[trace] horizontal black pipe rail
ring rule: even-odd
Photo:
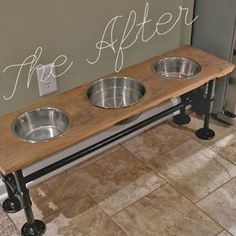
[[[154,122],[159,120],[169,115],[170,115],[184,107],[191,104],[191,100],[187,101],[189,102],[180,103],[155,115],[145,120],[126,129],[121,131],[120,132],[102,140],[71,155],[50,165],[43,168],[39,170],[24,177],[25,184],[26,183],[28,183],[47,174],[75,161],[99,149],[120,139],[121,138],[126,136],[132,133],[149,125]]]

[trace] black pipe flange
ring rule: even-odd
[[[10,198],[5,199],[2,205],[2,210],[3,208],[4,212],[9,213],[15,213],[21,210],[22,209],[21,206],[19,199],[17,197],[13,197],[15,198],[9,199]]]
[[[24,236],[40,236],[44,234],[46,230],[46,226],[43,222],[39,220],[35,220],[34,223],[30,224],[28,223],[24,224],[22,228],[21,229],[21,235]]]
[[[179,115],[175,115],[173,118],[173,122],[176,124],[181,125],[185,125],[191,122],[191,119],[189,115],[185,114],[177,114]]]
[[[195,133],[198,138],[204,140],[210,140],[214,138],[215,137],[215,133],[212,129],[206,128],[200,128],[202,129],[198,129]]]

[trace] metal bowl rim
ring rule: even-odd
[[[142,101],[144,97],[146,94],[146,87],[139,81],[131,77],[123,76],[112,76],[110,77],[104,77],[97,80],[93,81],[89,87],[88,88],[86,94],[86,98],[90,104],[91,104],[96,107],[106,109],[114,109],[114,110],[127,108],[131,106],[135,105],[141,101]],[[139,100],[128,105],[124,107],[119,107],[117,108],[113,107],[101,106],[95,104],[89,99],[88,94],[89,89],[94,86],[99,82],[105,80],[114,79],[118,79],[116,78],[126,79],[137,82],[138,84],[142,86],[144,90],[144,94],[143,95]]]
[[[12,132],[14,136],[22,141],[29,143],[44,143],[52,141],[65,135],[70,129],[72,125],[72,121],[71,116],[68,112],[65,112],[65,111],[58,108],[50,107],[42,107],[21,113],[18,117],[14,119],[11,125],[11,132]],[[18,119],[22,118],[25,114],[39,111],[41,110],[54,110],[61,113],[65,114],[68,120],[68,125],[66,130],[62,133],[61,134],[51,138],[43,140],[39,140],[39,141],[29,139],[29,140],[19,137],[15,130],[15,125]]]
[[[173,57],[165,57],[160,59],[154,63],[153,62],[152,69],[153,73],[158,75],[162,78],[169,80],[187,80],[192,79],[192,78],[197,76],[202,70],[202,68],[200,64],[196,61],[190,58],[186,57],[179,57],[175,56]],[[174,59],[172,60],[177,59],[188,60],[195,63],[198,67],[199,68],[199,72],[196,74],[182,79],[174,78],[169,78],[159,73],[155,70],[155,66],[162,61],[166,60],[167,59]]]

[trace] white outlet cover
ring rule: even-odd
[[[55,68],[53,63],[50,64],[41,66],[36,69],[38,85],[39,93],[40,96],[44,96],[58,90],[56,76]]]

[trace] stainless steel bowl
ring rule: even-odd
[[[87,93],[88,100],[94,105],[103,108],[122,108],[130,106],[135,104],[141,100],[145,93],[145,87],[139,82],[134,79],[126,77],[110,77],[106,78],[100,79],[94,82],[88,90]]]
[[[21,115],[13,122],[12,127],[12,131],[14,135],[23,140],[33,143],[41,142],[45,142],[56,137],[63,135],[71,126],[71,120],[69,115],[63,111],[56,108],[39,108],[30,112],[26,112]]]
[[[190,59],[182,57],[168,57],[160,60],[154,64],[154,72],[165,78],[170,79],[190,79],[197,75],[201,70],[201,66],[196,62]]]

